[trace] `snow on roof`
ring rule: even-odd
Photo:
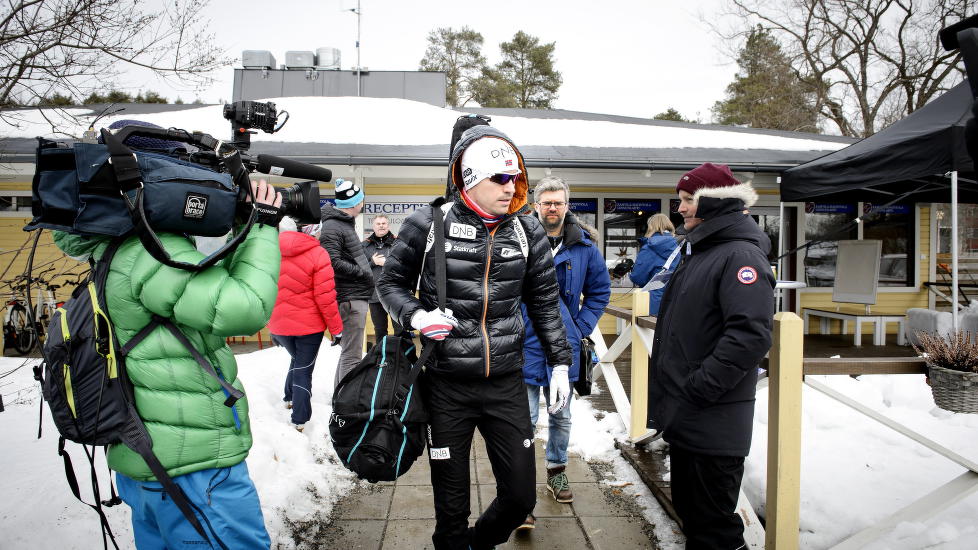
[[[847,145],[850,141],[833,136],[691,124],[678,124],[566,111],[551,111],[546,116],[509,116],[525,114],[527,110],[493,110],[492,125],[504,132],[520,146],[551,146],[596,148],[769,150],[784,151],[834,151]],[[384,145],[412,146],[427,145],[447,145],[451,129],[460,111],[398,98],[337,97],[287,97],[271,99],[280,111],[289,111],[290,119],[280,132],[273,134],[257,133],[251,138],[256,142]],[[15,138],[80,136],[97,113],[89,108],[72,108],[61,112],[50,109],[24,109],[5,113],[8,119],[0,121],[0,135]],[[162,111],[127,104],[125,111],[100,119],[97,126],[107,126],[116,119],[135,118],[163,126],[204,132],[223,139],[229,134],[229,123],[223,118],[222,105],[181,105]],[[61,133],[54,134],[49,120],[54,120]]]

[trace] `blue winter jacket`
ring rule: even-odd
[[[641,244],[633,267],[629,274],[631,281],[638,287],[643,287],[657,273],[662,269],[671,253],[675,250],[678,245],[676,240],[671,233],[656,233],[649,237],[642,237],[638,239]],[[650,315],[658,315],[661,298],[665,289],[661,288],[650,292]],[[673,269],[677,264],[678,256],[673,262]]]
[[[554,258],[556,275],[561,297],[560,305],[568,340],[573,350],[573,362],[569,369],[569,379],[574,382],[579,376],[580,339],[590,335],[609,302],[611,293],[609,273],[596,241],[597,231],[582,225],[570,211],[565,217],[562,246]],[[522,310],[526,333],[524,345],[524,379],[527,384],[538,386],[548,386],[552,366],[547,364],[524,304]]]

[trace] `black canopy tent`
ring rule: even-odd
[[[958,280],[957,202],[978,203],[978,186],[973,162],[968,152],[965,139],[965,126],[972,117],[974,96],[968,82],[964,81],[922,108],[875,134],[845,148],[785,171],[781,179],[781,200],[785,202],[806,201],[833,202],[870,202],[875,204],[935,202],[952,203],[952,292],[953,328],[957,329]]]
[[[959,178],[958,201],[978,204],[978,185],[975,181],[975,170],[965,145],[964,126],[971,117],[972,93],[967,80],[910,115],[875,134],[847,147],[785,171],[781,179],[781,200],[785,202],[808,201],[833,202],[850,202],[861,201],[884,204],[915,190],[900,202],[951,202],[949,172],[957,171]]]

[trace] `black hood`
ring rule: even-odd
[[[475,141],[483,137],[494,137],[502,139],[509,143],[517,153],[519,168],[521,172],[515,181],[516,190],[510,204],[509,214],[529,212],[528,197],[528,191],[529,187],[527,171],[522,154],[513,142],[503,133],[497,129],[487,125],[477,125],[463,132],[450,157],[445,197],[448,201],[461,202],[459,187],[463,180],[461,173],[461,157],[465,150]]]
[[[729,201],[733,200],[739,203],[739,208],[733,208],[733,204],[721,214],[707,219],[686,233],[686,238],[693,248],[693,252],[731,241],[747,241],[758,247],[766,257],[770,252],[771,246],[770,240],[753,219],[748,215],[743,213],[743,202],[736,199],[723,199]]]
[[[356,223],[355,222],[354,218],[348,214],[338,209],[332,203],[326,203],[321,210],[321,220],[325,221],[329,219],[334,219],[352,224]]]

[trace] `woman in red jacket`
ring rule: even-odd
[[[328,328],[333,337],[333,344],[340,342],[343,325],[337,308],[334,275],[329,256],[312,233],[298,232],[294,221],[286,216],[280,225],[279,241],[282,258],[278,286],[278,294],[268,327],[275,341],[287,349],[292,359],[285,384],[284,399],[288,408],[292,408],[291,419],[295,429],[301,432],[311,416],[311,394],[312,374],[324,332]]]

